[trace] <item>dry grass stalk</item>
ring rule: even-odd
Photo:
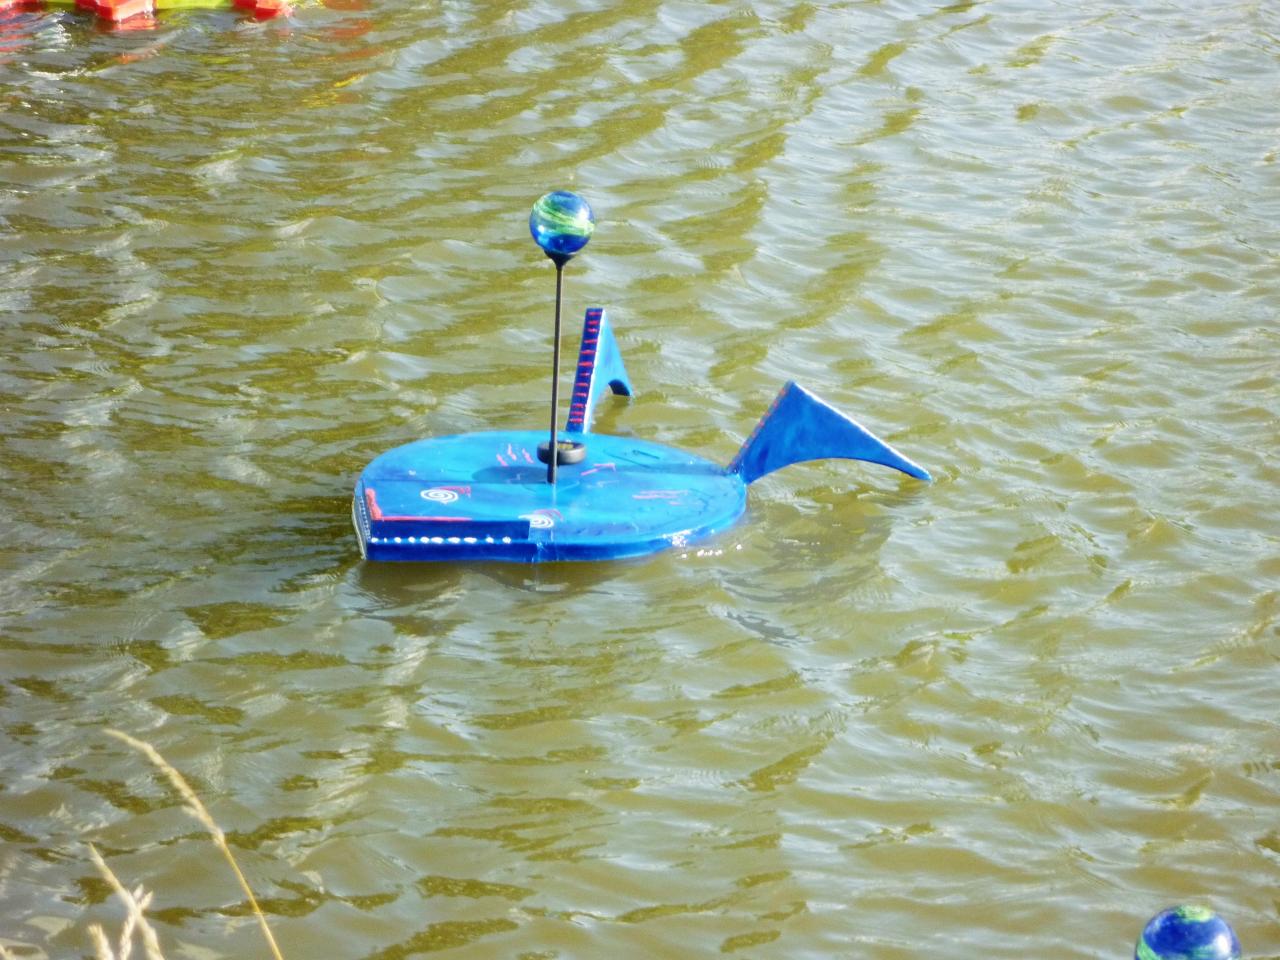
[[[95,952],[95,960],[118,960],[112,951],[108,938],[100,925],[95,924],[89,927],[89,935],[94,944]]]
[[[224,834],[182,775],[164,759],[152,745],[122,732],[107,728],[105,732],[139,751],[164,773],[185,802],[185,810],[206,828],[229,864],[247,898],[275,960],[284,960],[282,955],[248,883],[233,856]]]
[[[6,949],[3,944],[0,944],[0,960],[13,960],[12,956]]]
[[[155,931],[144,916],[144,911],[151,901],[152,895],[139,887],[134,891],[129,891],[111,870],[93,845],[89,844],[90,857],[101,874],[128,910],[121,934],[118,950],[113,954],[108,940],[100,927],[95,925],[90,931],[99,960],[128,960],[132,952],[132,937],[135,929],[141,934],[147,960],[164,960]]]

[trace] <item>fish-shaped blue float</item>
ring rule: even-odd
[[[538,200],[530,217],[531,234],[557,266],[552,408],[549,431],[495,431],[426,438],[396,448],[373,459],[354,487],[353,520],[362,555],[374,560],[531,562],[605,560],[639,556],[699,542],[728,529],[745,510],[748,485],[760,477],[793,463],[828,458],[863,460],[888,466],[921,480],[931,479],[926,471],[865,428],[792,381],[786,384],[727,467],[691,453],[639,439],[590,432],[593,411],[604,392],[630,396],[634,392],[606,311],[587,309],[566,428],[558,430],[558,381],[561,289],[564,264],[589,240],[595,220],[585,199],[559,190]]]

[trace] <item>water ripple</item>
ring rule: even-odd
[[[531,957],[705,953],[829,957],[1108,955],[1166,903],[1206,898],[1231,918],[1251,954],[1267,950],[1275,858],[1277,595],[1275,305],[1280,245],[1274,110],[1280,22],[1265,3],[1190,11],[1169,2],[764,3],[749,10],[687,3],[370,6],[359,0],[325,0],[280,23],[255,24],[228,13],[173,11],[151,31],[103,32],[73,13],[9,14],[0,22],[0,303],[3,307],[0,727],[6,747],[0,798],[0,888],[10,948],[42,956],[88,952],[87,925],[119,921],[83,850],[94,841],[126,880],[156,889],[155,920],[172,951],[247,956],[260,947],[242,895],[145,762],[98,733],[109,724],[149,738],[188,775],[229,835],[288,956],[406,958],[447,949]],[[526,240],[527,204],[561,185],[590,196],[600,228],[567,277],[568,312],[608,304],[639,396],[601,409],[599,428],[692,447],[726,462],[784,380],[796,378],[930,466],[931,487],[848,462],[803,464],[755,483],[744,525],[702,548],[609,566],[409,568],[361,564],[346,519],[352,478],[381,449],[427,434],[525,425],[544,403],[552,273]]]

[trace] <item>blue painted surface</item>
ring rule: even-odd
[[[372,461],[357,482],[353,507],[356,530],[366,557],[381,560],[449,560],[552,561],[618,559],[694,543],[730,527],[745,509],[746,487],[740,477],[701,457],[654,443],[609,435],[582,433],[588,456],[579,465],[561,465],[556,485],[546,484],[544,467],[536,459],[536,446],[544,437],[534,430],[477,433],[420,440],[389,451]]]
[[[601,308],[589,308],[586,313],[568,420],[565,428],[567,433],[582,433],[590,429],[595,406],[606,389],[620,395],[633,396],[633,390],[606,312]]]
[[[789,465],[816,459],[837,458],[860,460],[885,465],[918,479],[932,481],[929,473],[873,434],[860,424],[790,380],[781,390],[770,407],[730,464],[728,469],[741,475],[744,483],[749,484],[760,477]]]
[[[605,311],[588,309],[566,433],[586,445],[586,458],[578,464],[560,464],[555,484],[547,482],[548,470],[537,460],[537,446],[547,436],[534,431],[487,432],[423,439],[394,449],[372,460],[358,481],[353,502],[353,520],[364,556],[379,560],[438,561],[480,560],[533,562],[620,559],[696,543],[730,527],[745,510],[747,484],[792,463],[824,458],[858,459],[883,464],[927,481],[930,474],[855,422],[791,381],[786,384],[727,468],[687,452],[645,441],[589,432],[594,406],[606,389],[631,396],[632,387]]]

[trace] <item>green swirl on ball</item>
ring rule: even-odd
[[[548,233],[584,238],[590,238],[594,230],[594,223],[590,218],[589,208],[580,203],[574,203],[566,198],[573,196],[556,193],[550,193],[540,198],[534,205],[533,214],[540,222],[539,226]]]
[[[561,267],[586,245],[594,229],[594,216],[590,206],[584,198],[570,191],[554,191],[539,198],[534,204],[530,214],[529,227],[533,240]]]
[[[1198,905],[1183,905],[1176,907],[1174,911],[1178,917],[1185,920],[1200,923],[1206,922],[1210,920],[1214,917],[1214,912],[1210,909],[1206,907]]]

